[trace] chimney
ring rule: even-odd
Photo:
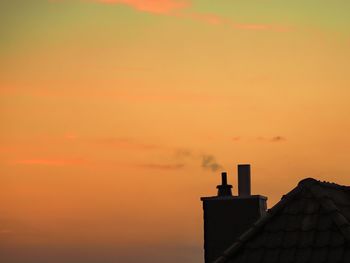
[[[207,197],[202,197],[201,200],[203,202],[204,218],[204,251],[205,263],[210,263],[217,259],[230,245],[257,220],[266,212],[266,197],[259,195],[251,195],[250,174],[250,164],[242,164],[238,166],[238,196],[232,195],[232,185],[227,184],[227,173],[223,172],[221,175],[221,185],[217,186],[218,192],[217,196]]]
[[[250,196],[251,194],[251,184],[250,169],[250,165],[248,164],[241,164],[239,165],[238,166],[238,195],[243,197],[244,196]]]

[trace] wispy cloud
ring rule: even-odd
[[[145,169],[164,170],[177,170],[185,168],[187,164],[191,164],[200,165],[203,169],[210,170],[214,172],[218,170],[224,168],[216,159],[214,155],[208,154],[196,154],[189,150],[185,149],[174,149],[173,152],[173,159],[172,163],[168,164],[158,163],[154,163],[138,164],[137,167]]]
[[[85,161],[81,159],[47,159],[43,158],[41,159],[26,159],[16,160],[13,162],[14,164],[29,165],[37,165],[54,166],[58,166],[75,165],[79,165],[85,163]]]
[[[137,165],[137,167],[145,169],[165,170],[177,170],[181,169],[185,167],[185,165],[180,163],[178,164],[160,164],[150,163],[148,164],[141,164]]]
[[[222,25],[230,27],[237,30],[261,31],[267,31],[286,32],[292,29],[289,27],[278,25],[262,23],[240,23],[228,18],[221,16],[217,14],[209,13],[193,12],[189,12],[184,11],[173,14],[178,17],[186,18],[212,25]]]
[[[94,0],[105,4],[122,4],[130,6],[135,9],[140,11],[161,14],[168,14],[175,11],[176,10],[182,9],[187,7],[190,5],[189,1],[183,0]]]
[[[24,88],[16,87],[12,89],[0,89],[0,96],[23,95],[27,95],[32,97],[45,98],[76,98],[80,99],[83,98],[95,100],[96,98],[116,101],[120,101],[122,103],[157,103],[161,104],[170,103],[196,103],[200,104],[207,103],[217,103],[227,99],[223,96],[189,91],[168,93],[164,92],[154,92],[150,91],[146,92],[124,91],[120,91],[114,88],[107,88],[99,89],[95,88],[85,89],[83,93],[80,89],[53,89],[49,87],[43,88],[29,87],[31,88]],[[128,83],[128,85],[133,85],[132,83]]]
[[[217,14],[209,13],[193,12],[188,10],[192,5],[192,0],[91,0],[93,1],[105,4],[120,4],[127,5],[139,11],[157,14],[173,16],[181,18],[185,18],[209,24],[214,25],[225,25],[238,30],[263,31],[267,31],[285,32],[290,31],[290,28],[288,27],[277,25],[261,23],[242,23],[236,22],[231,19],[226,18]]]
[[[261,141],[274,142],[282,142],[287,140],[287,138],[282,136],[278,136],[280,135],[276,136],[270,137],[257,137],[257,140]]]
[[[182,160],[193,157],[193,155],[191,151],[187,149],[175,149],[174,154],[175,159],[180,160]]]
[[[175,15],[179,17],[192,19],[193,20],[206,23],[209,24],[215,25],[224,24],[228,22],[228,20],[218,15],[209,13],[191,12],[190,13],[186,12],[181,12],[183,13],[176,13]]]
[[[125,138],[119,137],[121,138],[115,137],[112,137],[108,138],[103,138],[92,140],[94,143],[107,146],[118,148],[127,149],[149,150],[152,150],[164,148],[162,146],[154,144],[141,142],[131,138]]]
[[[281,136],[275,136],[269,139],[271,140],[269,141],[273,142],[277,142],[286,141],[286,138]]]
[[[265,31],[269,31],[282,32],[287,32],[291,30],[291,28],[286,26],[275,25],[271,24],[247,24],[235,23],[231,23],[231,25],[234,29],[243,30]]]

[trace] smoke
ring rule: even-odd
[[[196,153],[188,149],[177,149],[174,153],[174,157],[177,162],[185,163],[188,162],[194,162],[199,164],[203,169],[210,170],[214,172],[224,167],[220,164],[219,164],[214,155],[210,154]]]
[[[175,149],[174,155],[176,159],[186,159],[191,158],[193,157],[193,153],[190,150],[186,149],[177,149],[176,151]]]
[[[212,171],[216,171],[220,169],[222,169],[222,165],[221,165],[218,163],[213,155],[203,155],[202,158],[202,165],[201,163],[202,168],[211,170]]]

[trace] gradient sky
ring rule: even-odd
[[[199,197],[214,195],[221,171],[227,171],[236,193],[236,164],[252,163],[253,193],[269,196],[270,207],[303,178],[310,177],[350,185],[350,15],[350,1],[306,0],[283,1],[271,0],[88,0],[84,1],[34,0],[0,0],[0,113],[1,118],[0,141],[0,253],[6,263],[134,263],[138,262],[203,263],[202,209]]]

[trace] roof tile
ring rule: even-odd
[[[315,239],[314,246],[318,248],[323,248],[329,245],[330,241],[331,233],[331,231],[318,231],[315,236]]]
[[[312,249],[310,248],[300,248],[296,250],[296,256],[295,263],[305,263],[309,262],[310,259],[312,254]]]
[[[280,247],[280,246],[283,241],[284,235],[286,233],[280,232],[267,232],[264,246],[266,248],[276,248]]]
[[[257,248],[259,249],[255,249],[247,250],[247,262],[261,262],[264,254],[265,253],[265,249],[263,248]]]
[[[337,247],[341,246],[345,243],[345,239],[342,234],[337,231],[335,231],[331,232],[330,246],[331,245],[333,247]]]
[[[275,232],[284,230],[287,224],[288,220],[288,215],[283,214],[274,220],[269,224],[265,225],[264,229],[267,231],[271,232]]]
[[[289,263],[294,263],[295,261],[296,253],[296,249],[294,248],[289,248],[285,249],[281,249],[280,252],[280,262]]]
[[[294,231],[292,232],[288,232],[284,235],[283,246],[285,248],[297,247],[295,246],[298,244],[299,238],[299,232]]]
[[[318,212],[320,208],[320,203],[315,201],[314,199],[308,198],[309,199],[305,199],[305,203],[304,212],[307,214],[314,214]]]
[[[348,245],[344,251],[343,258],[343,262],[345,263],[349,263],[350,261],[350,246]]]
[[[298,246],[301,248],[311,247],[313,245],[314,241],[315,231],[304,231],[306,232],[301,232],[299,241]]]
[[[317,214],[306,214],[302,219],[301,226],[301,230],[304,231],[308,231],[314,229],[315,229],[315,225],[316,227],[319,219],[319,215]]]
[[[333,223],[330,217],[326,216],[320,216],[318,222],[317,228],[319,231],[323,231],[331,229],[331,228],[333,224]]]
[[[327,258],[328,252],[328,248],[326,247],[322,247],[324,248],[314,248],[313,251],[311,258],[311,262],[316,263],[320,263],[327,262],[328,256]]]
[[[330,249],[328,255],[328,261],[331,261],[335,263],[340,262],[341,262],[343,257],[344,251],[344,247],[340,246],[339,247],[331,248]]]
[[[262,263],[277,263],[279,261],[280,251],[279,249],[266,249],[264,254],[263,257]]]

